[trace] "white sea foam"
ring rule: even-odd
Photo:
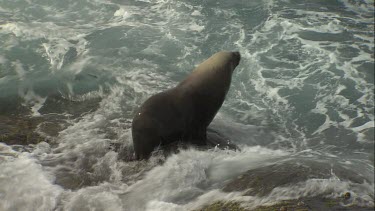
[[[2,143],[0,143],[0,170],[1,168],[0,177],[0,210],[53,210],[56,206],[59,200],[59,197],[63,190],[58,186],[53,184],[54,180],[53,175],[47,173],[39,163],[32,156],[32,154],[26,153],[19,153],[14,151],[9,147]]]
[[[82,55],[86,51],[84,46],[88,43],[82,38],[85,34],[84,30],[77,30],[60,26],[50,22],[46,23],[40,23],[36,22],[29,25],[17,22],[19,23],[8,23],[2,26],[5,33],[11,33],[18,37],[22,41],[28,40],[47,39],[47,42],[43,42],[41,45],[41,49],[37,50],[48,59],[51,66],[52,71],[61,69],[64,61],[64,58],[70,47],[74,47],[77,51],[78,56]],[[77,40],[78,43],[74,45],[67,40]],[[65,33],[59,33],[60,31]]]
[[[19,96],[23,98],[24,102],[24,106],[29,107],[32,113],[30,114],[33,116],[40,116],[39,110],[43,105],[46,99],[46,97],[42,97],[36,94],[32,89],[33,88],[27,88],[24,90],[25,89],[20,89],[19,92]]]
[[[244,148],[241,152],[226,151],[218,150],[220,151],[211,150],[207,152],[202,151],[190,150],[183,151],[176,155],[173,155],[167,159],[163,165],[154,168],[146,174],[145,178],[130,186],[123,198],[125,204],[129,204],[131,210],[141,210],[151,206],[155,201],[172,202],[175,204],[181,203],[185,203],[206,192],[208,188],[222,186],[223,182],[240,174],[245,171],[252,169],[272,163],[284,156],[289,154],[282,151],[276,151],[258,147]]]
[[[117,190],[120,189],[121,191],[121,186],[116,186],[109,184],[104,184],[99,186],[83,188],[75,192],[69,192],[65,193],[63,197],[66,202],[57,210],[98,210],[96,209],[105,210],[128,210],[127,206],[122,205],[119,195],[120,192]]]
[[[341,181],[334,176],[330,178],[328,179],[310,179],[305,182],[297,183],[299,184],[283,187],[277,187],[269,194],[263,197],[255,196],[244,196],[243,193],[239,192],[226,193],[216,189],[209,191],[198,197],[193,201],[186,204],[181,204],[155,199],[149,202],[146,207],[146,210],[161,210],[159,209],[175,211],[176,210],[187,210],[198,209],[205,205],[213,203],[217,201],[225,201],[238,202],[248,209],[253,209],[258,206],[271,205],[285,200],[298,199],[302,197],[311,197],[323,195],[329,198],[335,198],[340,197],[349,190],[352,196],[348,205],[354,204],[355,205],[366,206],[370,207],[374,204],[372,200],[373,194],[373,190],[372,192],[373,185],[366,183],[360,184],[356,184],[346,181]]]
[[[355,2],[348,0],[340,0],[345,6],[345,7],[351,11],[355,12],[357,15],[361,16],[365,14],[370,15],[372,14],[373,17],[374,10],[374,6],[373,2],[368,0],[362,1],[353,1]]]
[[[349,62],[342,61],[341,53],[329,51],[325,46],[330,46],[340,48],[346,44],[332,42],[328,45],[326,41],[315,41],[300,37],[299,33],[304,32],[312,32],[328,34],[340,34],[346,30],[344,26],[340,15],[332,12],[320,12],[304,10],[293,10],[299,17],[295,19],[285,18],[283,16],[288,14],[292,10],[287,10],[287,12],[281,11],[268,19],[262,28],[252,36],[252,45],[260,46],[262,49],[252,53],[252,61],[258,64],[248,64],[259,70],[258,73],[269,71],[266,65],[257,61],[273,49],[277,48],[278,44],[272,43],[263,43],[263,40],[275,39],[275,35],[268,33],[282,27],[282,31],[277,35],[276,40],[280,40],[290,42],[292,48],[296,46],[295,51],[300,51],[301,47],[303,48],[302,57],[306,53],[310,56],[298,61],[300,69],[299,77],[283,78],[265,78],[260,74],[254,75],[257,77],[251,81],[255,86],[257,92],[264,94],[277,109],[272,109],[280,112],[284,110],[284,114],[280,114],[284,120],[286,115],[291,113],[290,101],[279,93],[281,89],[298,90],[302,91],[309,78],[318,74],[328,74],[332,76],[336,83],[325,84],[323,81],[318,84],[311,84],[318,91],[318,95],[314,100],[318,107],[311,111],[320,114],[324,114],[327,120],[317,128],[313,134],[319,134],[332,126],[336,127],[340,125],[349,130],[351,130],[350,126],[356,117],[345,115],[348,110],[355,109],[347,97],[340,94],[344,86],[340,81],[340,77],[336,76],[336,73],[330,71],[331,65],[344,72],[346,78],[355,81],[356,88],[367,97],[360,98],[360,103],[365,101],[361,99],[369,99],[367,96],[372,93],[367,89],[374,86],[364,80],[357,71],[357,62],[373,61],[371,55],[360,50],[360,53]],[[333,104],[341,109],[337,112],[344,121],[339,121],[331,117],[332,112],[328,108]],[[296,64],[295,61],[285,58],[276,58],[274,53],[270,58],[274,62],[290,64]],[[279,74],[283,70],[291,71],[291,69],[280,68],[276,68],[275,74]],[[366,114],[366,118],[373,119],[372,114]],[[365,106],[370,106],[374,103],[367,101]],[[359,137],[363,137],[359,131],[355,131]],[[329,90],[337,90],[335,94]],[[316,69],[316,64],[321,65]],[[356,113],[362,113],[359,109]],[[280,103],[286,106],[279,106]],[[275,85],[270,86],[270,82]],[[289,124],[286,128],[291,128]]]
[[[66,54],[69,49],[69,42],[65,40],[60,40],[58,41],[52,41],[49,43],[44,43],[42,44],[45,50],[45,52],[48,58],[51,65],[51,67],[53,70],[57,69],[58,71],[62,67],[65,54]]]

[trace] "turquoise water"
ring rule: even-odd
[[[250,207],[285,197],[294,198],[299,194],[310,196],[322,194],[335,197],[349,190],[354,196],[354,201],[365,206],[373,206],[374,190],[374,1],[312,1],[193,1],[145,0],[141,1],[97,0],[60,1],[56,0],[0,0],[0,115],[18,114],[26,118],[43,117],[48,121],[64,121],[66,126],[52,142],[29,146],[28,150],[15,151],[14,146],[1,145],[0,150],[2,175],[0,179],[0,189],[4,193],[0,199],[7,202],[1,209],[23,208],[31,206],[38,210],[102,209],[107,210],[170,210],[193,209],[214,199],[244,199],[221,191],[221,185],[246,171],[263,167],[275,162],[284,163],[291,160],[307,166],[312,162],[321,168],[321,180],[307,180],[302,185],[286,187],[283,197],[274,193],[262,198],[246,199]],[[151,95],[176,85],[199,63],[220,50],[240,51],[242,59],[233,76],[232,84],[225,102],[211,126],[241,147],[242,152],[182,150],[179,154],[166,158],[155,155],[148,163],[127,161],[122,158],[132,146],[130,127],[133,115],[138,106]],[[26,191],[36,192],[33,197],[18,198],[13,196]],[[78,102],[87,108],[68,107],[67,101]],[[345,169],[344,173],[335,172],[336,166]],[[69,179],[82,185],[66,184]],[[33,182],[25,179],[32,176],[36,178]],[[15,181],[23,181],[14,188]]]

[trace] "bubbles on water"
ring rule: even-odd
[[[58,202],[60,194],[64,191],[62,188],[54,184],[54,176],[44,171],[42,166],[32,156],[32,155],[26,152],[22,153],[15,152],[9,147],[1,143],[0,144],[0,166],[1,170],[0,177],[0,189],[1,193],[0,202],[0,209],[3,210],[25,209],[44,210],[51,210],[55,208]]]
[[[327,137],[326,130],[337,126],[339,131],[352,131],[357,135],[358,139],[353,141],[362,141],[364,137],[371,142],[372,138],[359,131],[353,131],[352,127],[354,122],[366,123],[373,120],[372,112],[362,112],[373,107],[373,100],[369,100],[363,104],[358,100],[366,96],[373,95],[371,88],[373,84],[367,82],[365,75],[357,71],[360,65],[368,62],[373,63],[371,53],[348,40],[354,38],[346,32],[349,27],[354,34],[362,36],[368,32],[359,26],[353,27],[353,20],[371,23],[368,19],[354,17],[344,11],[319,11],[318,5],[314,5],[308,10],[300,8],[297,4],[285,9],[284,3],[274,3],[269,6],[271,14],[261,27],[254,33],[250,35],[252,41],[243,45],[245,53],[243,53],[248,71],[239,70],[240,80],[235,78],[234,89],[237,90],[236,97],[229,96],[230,100],[228,109],[235,114],[244,109],[237,109],[247,104],[247,110],[253,111],[251,115],[246,115],[245,123],[262,122],[256,119],[257,116],[267,116],[267,112],[274,114],[270,121],[282,126],[286,129],[281,135],[290,140],[290,144],[301,148],[308,147],[303,144],[314,145],[313,136],[319,136],[321,140]],[[348,55],[347,51],[340,50],[348,47],[355,49],[359,54]],[[339,92],[335,90],[347,87]],[[244,98],[248,103],[244,104]],[[332,143],[337,140],[330,140]]]
[[[19,94],[24,100],[25,107],[30,107],[32,117],[33,116],[40,116],[39,110],[43,105],[46,99],[45,97],[42,97],[36,94],[35,93],[32,89],[27,89],[27,91],[20,90],[19,93]]]
[[[95,209],[108,210],[123,210],[126,208],[122,204],[119,195],[124,187],[116,186],[107,183],[99,186],[89,187],[83,188],[75,192],[69,193],[65,193],[62,198],[67,202],[62,205],[58,210],[91,210]]]
[[[220,150],[198,151],[193,149],[183,150],[178,154],[172,155],[166,159],[162,165],[155,167],[146,173],[145,177],[127,188],[128,193],[124,195],[123,199],[125,204],[129,204],[130,208],[135,209],[145,209],[145,207],[152,208],[151,204],[164,202],[168,203],[172,206],[176,206],[176,204],[185,204],[199,197],[212,188],[221,188],[226,181],[245,171],[268,162],[272,163],[276,159],[286,155],[286,152],[269,150],[259,147],[245,148],[240,152],[236,152],[229,150]]]

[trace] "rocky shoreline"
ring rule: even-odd
[[[54,140],[62,130],[69,125],[67,120],[69,115],[76,117],[88,111],[96,108],[99,101],[95,100],[88,104],[79,102],[69,102],[67,105],[67,100],[59,98],[51,98],[45,102],[46,106],[39,111],[44,115],[38,116],[32,116],[27,112],[12,113],[8,114],[0,113],[0,141],[8,145],[15,147],[20,145],[22,146],[35,145],[41,142],[46,142],[50,144],[54,144]],[[331,175],[328,174],[333,167],[335,174],[342,179],[349,180],[357,183],[361,183],[361,177],[354,172],[347,173],[349,169],[343,169],[337,166],[328,165],[322,169],[322,165],[316,166],[310,163],[308,166],[290,162],[279,164],[274,164],[253,170],[249,170],[226,184],[222,189],[224,192],[243,191],[244,195],[264,197],[271,193],[277,187],[281,187],[316,178],[326,178]],[[337,198],[331,198],[323,196],[303,197],[298,199],[279,201],[266,206],[261,206],[251,209],[246,207],[242,202],[232,201],[218,201],[203,207],[197,210],[204,211],[244,211],[253,210],[258,211],[275,210],[280,211],[293,210],[297,211],[324,210],[340,210],[367,211],[374,210],[374,207],[361,207],[354,202],[349,191]],[[47,109],[52,107],[56,108],[60,112],[56,113],[52,113]],[[328,172],[324,175],[322,172]],[[61,106],[64,103],[65,107]],[[60,107],[55,107],[60,104]]]
[[[344,180],[361,183],[360,177],[353,172],[348,173],[347,169],[343,169],[338,166],[327,165],[325,171],[320,164],[318,172],[318,167],[310,163],[309,166],[291,162],[287,163],[275,164],[248,171],[226,184],[222,190],[225,192],[242,191],[247,196],[265,197],[271,193],[277,187],[284,187],[311,179],[322,179],[329,178],[329,173],[332,167],[337,175]],[[296,211],[317,211],[334,210],[357,211],[373,211],[375,207],[363,207],[359,205],[349,190],[338,197],[329,197],[330,192],[315,196],[302,196],[297,199],[278,201],[274,203],[267,203],[268,205],[264,205],[253,208],[246,207],[246,201],[218,201],[198,209],[200,211],[248,211],[252,210],[257,211],[285,211],[289,210]]]
[[[345,200],[345,195],[343,197],[337,198],[336,199],[320,197],[302,198],[294,200],[287,200],[276,203],[272,205],[266,206],[260,206],[253,209],[250,209],[238,202],[232,201],[224,202],[226,201],[219,201],[212,204],[206,206],[197,210],[202,211],[328,211],[332,210],[349,211],[373,211],[375,207],[362,207],[355,205],[344,206]]]
[[[100,98],[95,98],[91,100],[83,101],[78,101],[70,100],[58,95],[48,96],[41,108],[37,111],[42,115],[37,116],[33,116],[31,109],[26,107],[20,99],[14,99],[7,104],[0,104],[0,141],[8,145],[22,145],[37,144],[43,141],[49,143],[51,142],[54,137],[57,137],[58,133],[67,127],[69,119],[74,119],[91,110],[95,110],[100,102]]]

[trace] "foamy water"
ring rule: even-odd
[[[42,118],[52,124],[61,124],[64,129],[54,136],[49,135],[41,125],[36,131],[48,138],[48,142],[25,146],[0,144],[0,210],[193,210],[219,200],[234,200],[249,208],[270,204],[283,200],[320,196],[336,198],[349,191],[352,196],[349,203],[367,207],[374,207],[374,15],[374,7],[371,1],[340,1],[332,3],[312,3],[288,1],[218,1],[192,2],[161,0],[155,1],[33,1],[0,1],[0,114],[17,113],[25,118]],[[174,86],[180,81],[198,64],[219,50],[239,50],[243,59],[234,74],[231,87],[224,104],[210,127],[240,147],[240,151],[211,149],[204,151],[189,147],[167,157],[156,151],[149,161],[129,161],[132,154],[131,121],[138,106],[151,95]],[[290,172],[296,171],[294,164],[313,171],[311,178],[302,178],[274,188],[264,196],[244,194],[249,190],[225,192],[224,187],[245,173],[273,167],[283,177],[282,166],[290,166]],[[28,109],[30,113],[17,112],[19,107]],[[64,100],[54,101],[56,96]]]

